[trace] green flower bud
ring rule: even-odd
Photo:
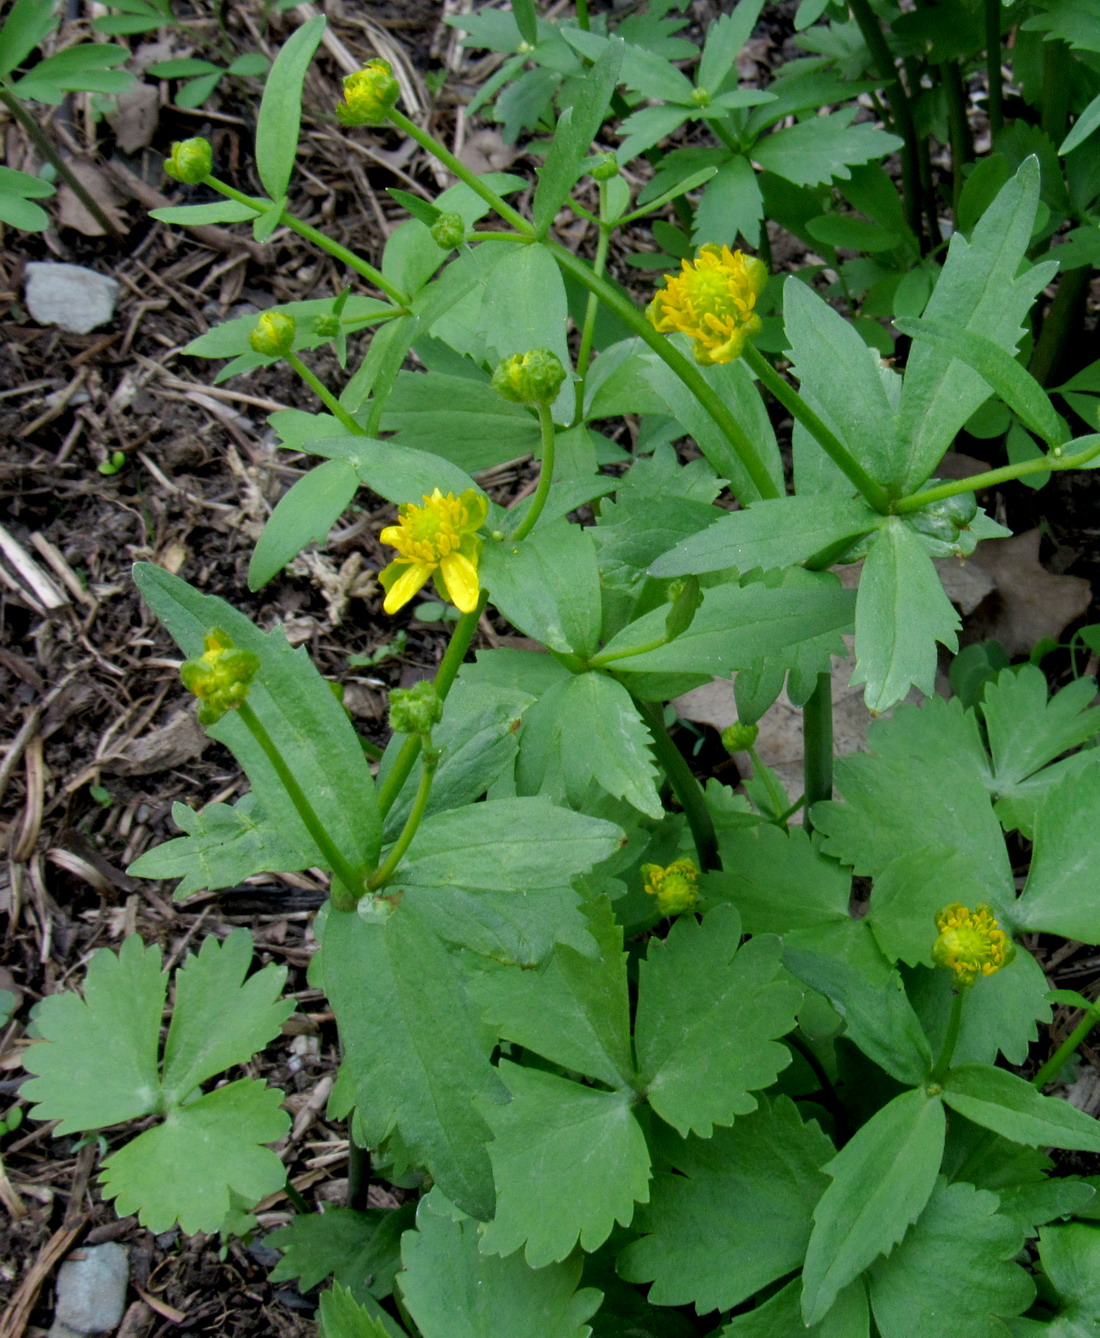
[[[754,746],[759,732],[759,727],[755,724],[744,724],[740,722],[735,722],[721,732],[721,741],[726,750],[731,753],[748,750]]]
[[[296,322],[292,316],[276,311],[262,313],[248,339],[253,352],[272,357],[283,357],[293,349],[296,330]]]
[[[591,177],[599,182],[611,179],[619,174],[619,167],[616,157],[613,153],[604,153],[590,170]]]
[[[466,231],[465,222],[458,213],[442,213],[431,226],[430,231],[434,241],[443,251],[450,251],[461,245],[465,241]]]
[[[914,528],[930,537],[950,542],[956,539],[960,531],[966,529],[976,517],[978,508],[975,494],[971,491],[942,498],[929,504],[912,514],[911,519]],[[932,487],[942,484],[946,480],[930,479],[925,486]]]
[[[709,105],[711,98],[709,90],[703,87],[698,87],[693,90],[691,97],[692,104],[698,107],[705,107]]]
[[[327,314],[318,316],[314,320],[314,329],[317,334],[327,339],[335,338],[340,332],[341,322],[339,317]]]
[[[214,725],[229,711],[240,706],[247,698],[251,683],[260,667],[260,660],[251,652],[238,649],[226,633],[215,627],[204,638],[204,650],[200,656],[187,660],[181,665],[180,674],[185,688],[200,699],[198,719],[202,726]]]
[[[172,144],[169,158],[165,161],[165,171],[168,176],[189,185],[201,184],[210,176],[212,169],[212,147],[208,140],[200,136]]]
[[[546,349],[536,349],[520,354],[515,354],[503,360],[497,367],[492,378],[492,387],[506,400],[530,406],[548,406],[554,402],[566,377],[566,372],[556,354]]]
[[[654,864],[643,864],[640,871],[645,879],[644,892],[656,897],[659,910],[666,916],[676,915],[692,909],[699,902],[697,889],[700,873],[696,864],[689,857],[674,861],[667,868]]]
[[[429,680],[423,680],[408,689],[396,689],[391,692],[389,719],[391,729],[397,733],[426,735],[442,719],[443,703],[433,682]]]
[[[337,118],[345,126],[373,125],[382,124],[398,100],[400,90],[389,63],[381,59],[373,59],[362,69],[343,79],[343,97],[336,107]]]

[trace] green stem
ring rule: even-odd
[[[590,31],[590,25],[588,5],[588,0],[576,0],[576,12],[578,27],[585,31]]]
[[[922,491],[900,499],[894,503],[891,509],[894,514],[903,514],[914,511],[939,500],[966,492],[973,492],[1019,478],[1027,474],[1045,471],[1055,472],[1082,467],[1100,454],[1100,436],[1096,436],[1094,445],[1076,455],[1068,456],[1055,454],[1065,448],[1057,448],[1041,457],[1002,467]]]
[[[109,217],[58,153],[48,138],[23,106],[17,94],[4,84],[0,84],[0,100],[16,120],[40,153],[55,169],[104,231],[116,240],[121,241],[123,236],[118,227]]]
[[[590,360],[594,340],[595,324],[599,299],[591,290],[588,294],[576,364],[578,377],[575,387],[575,398],[574,427],[582,422],[585,391]],[[598,222],[598,237],[592,272],[599,278],[604,276],[612,228],[606,217],[607,185],[602,180],[599,185],[600,216]]]
[[[401,307],[408,306],[408,298],[384,277],[382,273],[348,249],[284,209],[280,216],[280,222],[302,237],[320,248],[358,274]],[[247,195],[215,177],[210,175],[204,183],[224,196],[251,209],[258,215],[266,212],[267,202]]]
[[[310,369],[306,366],[295,352],[288,350],[284,356],[287,363],[309,387],[325,406],[351,434],[366,435],[365,429],[357,423],[337,399]]]
[[[1001,20],[1002,0],[984,0],[984,16],[988,102],[987,111],[991,135],[994,142],[1002,129],[1004,123],[1003,104],[1003,91],[1001,65]]]
[[[702,788],[679,750],[665,729],[659,709],[652,703],[633,698],[635,705],[650,731],[657,759],[669,780],[683,810],[693,837],[700,869],[704,871],[719,869],[721,864],[715,830]]]
[[[1044,63],[1043,68],[1043,89],[1041,115],[1041,127],[1056,146],[1065,136],[1069,105],[1070,75],[1070,63],[1069,48],[1065,42],[1057,40],[1043,42]]]
[[[475,609],[463,615],[457,624],[435,677],[434,684],[441,701],[445,700],[464,660],[488,599],[488,593],[483,590]],[[379,809],[383,818],[388,814],[401,791],[421,750],[422,742],[419,735],[411,735],[406,740],[399,752],[393,766],[379,786],[377,794]]]
[[[549,405],[539,404],[538,410],[541,438],[541,454],[539,479],[536,490],[525,516],[511,537],[511,542],[517,542],[525,538],[533,529],[545,505],[551,486],[555,455],[555,429]]]
[[[308,1214],[310,1211],[309,1205],[301,1194],[291,1181],[288,1174],[284,1188],[284,1191],[288,1200],[297,1212],[301,1214]]]
[[[928,1078],[929,1084],[939,1084],[947,1074],[959,1037],[963,1007],[968,988],[960,987],[955,990],[952,1002],[952,1008],[940,1053]]]
[[[1089,1010],[1078,1025],[1040,1068],[1031,1080],[1032,1085],[1040,1089],[1055,1078],[1069,1059],[1076,1051],[1100,1020],[1100,1012]]]
[[[349,1117],[348,1140],[348,1176],[346,1204],[349,1209],[364,1212],[368,1209],[368,1196],[372,1166],[370,1149],[359,1146],[355,1141],[350,1126],[355,1114]]]
[[[602,668],[626,659],[658,649],[670,643],[666,635],[648,642],[614,652],[601,652],[589,658],[585,665],[588,670]]]
[[[778,373],[759,350],[750,344],[746,344],[744,355],[747,365],[766,388],[814,438],[830,458],[848,477],[870,505],[885,515],[890,509],[890,499],[885,489],[874,479],[797,392]]]
[[[830,799],[833,791],[833,737],[832,684],[830,671],[819,673],[816,687],[803,708],[805,824],[807,834],[812,831],[812,807],[815,803]]]
[[[241,719],[253,736],[271,765],[311,837],[332,871],[353,898],[362,890],[363,878],[346,859],[317,815],[300,785],[263,723],[246,700],[237,708]]]
[[[1078,333],[1092,274],[1090,267],[1085,265],[1066,272],[1060,278],[1057,290],[1043,322],[1029,362],[1029,370],[1042,387],[1048,385],[1060,361],[1067,341]]]
[[[401,832],[382,865],[369,877],[368,886],[372,891],[385,886],[405,854],[414,837],[426,810],[438,762],[438,752],[430,748],[423,749],[424,735],[417,735],[422,745],[422,768],[420,781],[414,801]]]
[[[755,446],[732,411],[701,373],[696,365],[663,335],[658,333],[640,311],[621,293],[560,244],[549,240],[543,243],[563,270],[594,294],[662,359],[695,396],[725,436],[761,498],[775,498],[781,495],[781,490],[768,471]]]
[[[450,152],[441,142],[402,113],[396,107],[388,113],[391,124],[409,136],[484,200],[506,221],[520,233],[533,240],[536,235],[533,226],[475,173]]]
[[[770,772],[760,758],[755,747],[750,747],[747,751],[754,769],[754,778],[758,775],[767,793],[771,806],[773,819],[779,822],[789,803],[789,797],[777,790],[775,782]]]
[[[904,204],[908,226],[920,241],[923,254],[925,247],[925,233],[922,224],[921,192],[919,179],[918,138],[908,96],[900,80],[895,62],[868,0],[849,0],[851,10],[869,51],[892,113],[895,124],[904,141],[901,153]]]
[[[965,93],[958,65],[953,61],[938,66],[939,77],[944,88],[948,119],[949,142],[952,166],[952,203],[954,215],[958,217],[958,206],[964,182],[964,165],[972,159],[972,141],[966,116]]]

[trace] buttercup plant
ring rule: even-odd
[[[333,116],[358,132],[408,134],[458,180],[394,231],[377,266],[333,243],[290,211],[302,84],[325,20],[311,19],[288,40],[271,71],[256,131],[256,168],[265,197],[206,176],[225,203],[156,210],[161,219],[290,227],[345,266],[355,290],[229,322],[190,344],[192,354],[230,359],[221,378],[282,358],[316,390],[323,412],[271,415],[280,443],[323,460],[280,499],[257,546],[249,581],[261,587],[312,538],[322,540],[362,486],[395,508],[377,539],[397,553],[379,572],[384,616],[397,618],[428,581],[460,613],[432,680],[392,695],[389,743],[373,769],[346,713],[305,652],[159,567],[138,565],[136,583],[179,645],[205,728],[235,753],[252,786],[239,802],[173,810],[183,834],[138,857],[133,876],[178,879],[177,898],[268,872],[323,869],[333,876],[310,975],[335,1013],[342,1058],[328,1113],[349,1123],[349,1206],[300,1215],[268,1240],[284,1252],[274,1277],[331,1285],[319,1303],[326,1338],[718,1334],[725,1338],[887,1338],[1087,1333],[1100,1254],[1094,1176],[1052,1175],[1048,1148],[1100,1154],[1100,1124],[1059,1096],[1043,1095],[1095,1019],[1094,1010],[1029,1082],[1028,1049],[1067,994],[1051,992],[1033,948],[1044,935],[1100,944],[1100,908],[1084,870],[1100,866],[1100,717],[1087,679],[1054,694],[1035,665],[1002,668],[970,705],[933,696],[939,645],[954,651],[959,622],[932,561],[1008,533],[976,503],[979,492],[1018,477],[1100,465],[1100,433],[1076,436],[1016,354],[1056,263],[1037,254],[1040,166],[1024,153],[945,248],[925,306],[896,324],[913,341],[903,367],[887,364],[802,275],[781,280],[728,233],[705,236],[643,306],[607,272],[613,234],[674,200],[709,227],[713,171],[636,195],[623,166],[693,117],[739,158],[763,135],[762,109],[797,115],[835,95],[839,75],[816,65],[817,93],[736,88],[736,56],[762,7],[748,0],[709,28],[694,85],[670,60],[588,20],[551,27],[529,2],[470,21],[515,26],[532,58],[556,58],[569,88],[526,213],[508,202],[524,182],[506,174],[477,175],[399,109],[393,73],[379,60],[349,78]],[[166,985],[156,953],[133,939],[92,959],[84,994],[45,999],[26,1092],[63,1132],[163,1118],[104,1164],[106,1190],[154,1229],[214,1230],[279,1184],[277,1095],[251,1080],[202,1089],[267,1042],[281,1019],[270,966],[249,978],[237,935],[183,965],[162,1059],[157,1046]],[[688,689],[731,676],[739,720],[722,741],[755,761],[745,794],[697,778],[665,727],[665,705]],[[962,427],[988,408],[1010,410],[1043,451],[961,481],[936,474]],[[830,668],[851,634],[871,724],[867,753],[833,760]],[[804,792],[790,796],[759,754],[757,723],[783,690],[804,715]],[[477,483],[483,471],[523,455],[538,457],[534,490],[510,508]],[[332,340],[351,369],[341,389],[323,384],[299,356]],[[592,262],[570,253],[552,233],[566,207],[595,227]],[[470,649],[487,612],[540,648]],[[370,1174],[402,1187],[402,1207],[362,1213]],[[794,420],[791,491],[765,395]],[[188,1155],[201,1128],[217,1150],[179,1178],[153,1169]],[[631,452],[594,427],[637,415]],[[856,134],[852,169],[898,142]],[[830,568],[862,559],[858,589],[845,588]],[[211,1038],[201,1063],[186,1058],[203,1027]],[[699,448],[688,461],[671,444],[685,435]],[[601,147],[620,134],[615,173]],[[870,170],[850,190],[876,196]],[[853,4],[852,42],[869,7]]]

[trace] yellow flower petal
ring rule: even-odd
[[[384,587],[389,585],[383,608],[387,614],[396,613],[417,594],[431,576],[432,570],[429,565],[417,563],[409,565],[393,562],[378,576]],[[386,579],[387,573],[393,573],[390,577],[391,585]],[[398,573],[401,567],[405,567],[405,571]]]
[[[480,591],[477,570],[473,563],[459,552],[454,552],[443,558],[440,564],[440,576],[445,586],[448,599],[463,613],[470,613],[477,607]]]

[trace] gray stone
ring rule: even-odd
[[[120,286],[117,281],[88,268],[58,262],[33,262],[26,265],[25,299],[28,311],[35,320],[44,325],[55,325],[68,332],[83,334],[112,320]]]
[[[82,1335],[104,1333],[115,1329],[122,1318],[129,1275],[129,1258],[127,1248],[116,1241],[77,1250],[58,1270],[54,1322],[49,1332],[49,1338],[69,1338],[73,1334]]]

